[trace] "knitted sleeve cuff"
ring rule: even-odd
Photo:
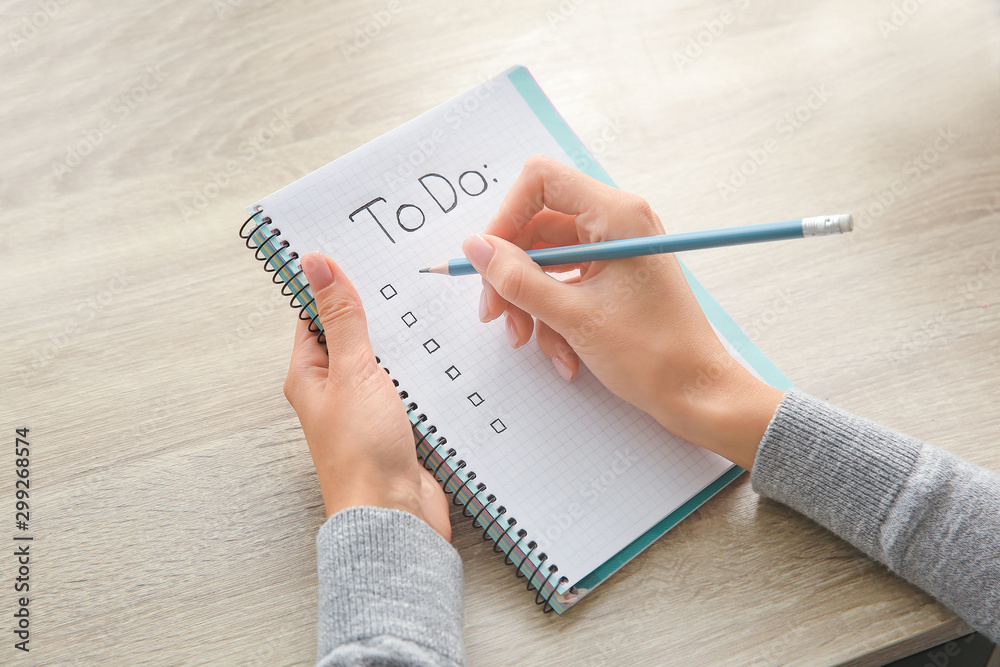
[[[864,420],[796,390],[790,390],[786,394],[761,441],[752,470],[752,483],[755,491],[800,511],[881,562],[887,562],[879,541],[879,531],[895,499],[916,465],[922,445],[919,441]]]
[[[318,660],[342,644],[389,636],[425,647],[456,663],[464,663],[464,647],[462,639],[462,565],[458,554],[452,546],[418,517],[403,511],[371,507],[354,507],[335,513],[320,529],[317,536],[319,602],[318,638]]]

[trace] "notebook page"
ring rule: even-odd
[[[483,229],[530,155],[543,153],[566,164],[573,164],[505,75],[501,75],[257,202],[299,255],[319,248],[338,262],[358,289],[365,307],[372,344],[381,361],[458,454],[518,523],[571,583],[581,579],[731,467],[731,463],[668,434],[654,420],[610,394],[585,368],[571,385],[564,382],[533,341],[516,351],[509,348],[502,320],[487,324],[478,322],[479,278],[417,274],[419,268],[461,255],[461,240]]]

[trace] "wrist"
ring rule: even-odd
[[[402,510],[420,516],[418,480],[403,479],[388,475],[381,469],[370,470],[363,464],[352,464],[343,467],[342,474],[333,474],[319,475],[319,481],[327,516],[331,516],[340,511],[351,507],[368,506]]]
[[[726,458],[748,471],[752,468],[758,446],[783,396],[783,392],[773,388],[757,378],[724,351],[719,358],[700,365],[694,379],[669,395],[662,403],[662,410],[653,416],[666,428],[677,435]]]

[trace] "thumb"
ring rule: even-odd
[[[311,288],[320,320],[324,330],[329,354],[330,378],[340,378],[357,372],[369,364],[374,364],[374,356],[368,335],[366,319],[359,294],[342,270],[332,260],[320,253],[314,252],[305,255],[301,261],[301,266]]]
[[[548,323],[557,330],[564,330],[572,325],[577,307],[578,296],[572,287],[550,276],[531,260],[524,250],[501,238],[490,235],[472,235],[463,242],[463,250],[470,262],[503,299],[532,315]]]

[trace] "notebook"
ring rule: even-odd
[[[251,215],[239,233],[312,329],[322,335],[313,298],[297,259],[318,249],[339,263],[361,294],[376,355],[396,384],[414,430],[417,454],[506,564],[512,566],[544,611],[564,612],[742,472],[729,461],[673,436],[647,415],[614,396],[584,367],[573,383],[564,382],[534,342],[512,351],[500,320],[485,325],[477,320],[480,279],[419,274],[418,268],[460,255],[461,240],[485,227],[530,155],[542,153],[613,186],[608,175],[561,117],[525,67],[516,66],[248,206]],[[783,389],[790,385],[685,268],[685,273],[700,303],[730,353],[768,383]]]

